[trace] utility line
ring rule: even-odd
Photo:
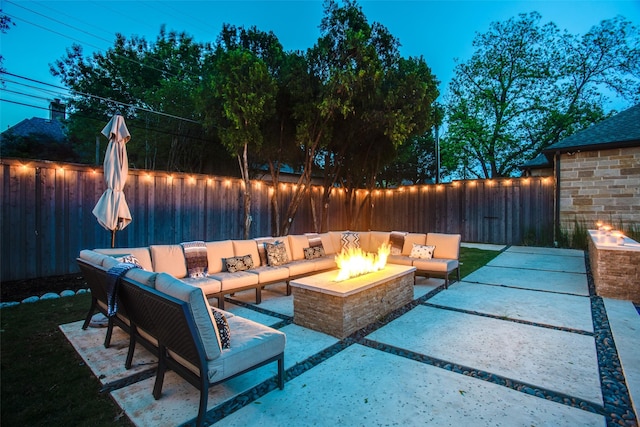
[[[8,75],[29,81],[67,91],[71,94],[88,97],[103,101],[112,103],[137,110],[154,114],[179,120],[201,125],[200,122],[190,119],[166,113],[152,110],[148,108],[137,106],[133,104],[122,102],[107,98],[62,87],[15,74],[3,70],[0,73]]]
[[[81,28],[69,24],[33,10],[9,0],[5,0],[6,2],[21,8],[27,11],[60,24],[81,32],[95,38],[103,41],[111,45],[113,41],[97,35]],[[95,48],[106,53],[106,50],[82,41],[72,37],[62,35],[66,37],[78,42]],[[116,54],[118,56],[138,64],[144,67],[148,67],[158,71],[162,71],[126,57]],[[157,63],[164,64],[163,60],[151,57],[149,59],[156,61]],[[52,7],[44,6],[47,8],[55,12],[61,13],[61,12],[51,8]],[[65,15],[77,21],[78,19],[68,15]],[[116,37],[116,34],[112,34],[103,29],[107,33]],[[177,75],[167,71],[167,73],[173,76]],[[47,28],[41,27],[46,30],[48,30]]]
[[[3,12],[6,15],[16,20],[25,22],[26,23],[69,39],[77,42],[83,45],[91,47],[96,49],[102,52],[106,53],[106,50],[102,48],[92,44],[75,38],[64,34],[41,25],[32,22],[9,13]],[[169,75],[173,77],[179,77],[179,76],[167,70],[163,70],[140,62],[119,54],[114,53],[114,55],[124,60],[159,72],[165,74]]]
[[[156,128],[152,128],[144,127],[136,125],[134,121],[127,122],[127,127],[133,129],[137,129],[156,133],[165,135],[181,137],[187,138],[191,140],[205,142],[211,142],[211,139],[206,139],[199,137],[192,136],[179,133],[161,130]],[[0,98],[0,102],[7,102],[13,104],[44,110],[49,110],[49,108],[12,100]],[[105,122],[108,118],[102,117],[98,118],[77,113],[74,113],[75,116],[86,119],[94,120],[98,122]]]
[[[110,44],[112,43],[112,41],[98,36],[80,28],[74,26],[62,21],[56,19],[52,17],[38,12],[28,8],[22,5],[9,0],[5,0],[5,2],[13,5],[32,13],[50,20],[62,25],[81,32],[85,34],[98,39],[106,42]]]

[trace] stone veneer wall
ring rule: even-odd
[[[640,305],[640,251],[636,250],[628,250],[613,248],[610,249],[602,247],[598,248],[594,242],[592,237],[588,239],[589,251],[589,259],[597,295],[603,297],[633,301],[633,302]]]
[[[595,151],[578,152],[574,154],[562,154],[560,161],[560,223],[565,230],[573,230],[574,220],[584,221],[587,228],[594,228],[596,221],[601,220],[616,227],[620,224],[640,224],[640,147]]]

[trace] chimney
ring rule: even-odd
[[[63,121],[66,117],[66,108],[65,104],[61,103],[60,99],[56,98],[51,102],[49,106],[50,112],[50,120],[56,120]]]

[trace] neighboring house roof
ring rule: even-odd
[[[57,141],[61,141],[65,139],[66,135],[63,124],[58,120],[52,120],[34,117],[30,119],[25,119],[1,133],[2,136],[7,136],[12,135],[24,137],[31,135],[45,135]]]
[[[540,153],[533,159],[527,162],[520,166],[521,169],[537,169],[548,168],[553,167],[549,160],[545,154]]]
[[[573,151],[587,151],[640,145],[640,103],[609,118],[597,123],[562,140],[546,148],[544,152],[548,153],[558,151],[562,152]]]
[[[547,147],[541,154],[520,166],[523,170],[553,167],[553,153],[558,152],[589,151],[632,146],[640,146],[640,104],[630,108],[591,126]]]

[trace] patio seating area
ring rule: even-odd
[[[417,277],[413,301],[343,340],[293,324],[293,297],[287,294],[285,282],[267,287],[262,293],[262,304],[255,305],[255,293],[248,289],[226,298],[227,311],[286,333],[285,361],[286,379],[284,390],[277,388],[277,367],[272,363],[209,389],[206,424],[227,426],[334,425],[541,425],[570,426],[637,425],[640,406],[640,316],[631,302],[596,297],[591,279],[586,271],[584,252],[578,250],[480,245],[482,249],[504,250],[497,258],[459,282],[452,282],[446,290],[443,279]],[[109,393],[136,426],[193,425],[198,411],[199,391],[173,372],[166,372],[161,399],[155,400],[152,394],[158,357],[137,346],[131,370],[124,367],[130,337],[119,328],[114,328],[110,348],[104,348],[105,328],[82,329],[83,320],[59,327],[102,384],[104,393]]]

